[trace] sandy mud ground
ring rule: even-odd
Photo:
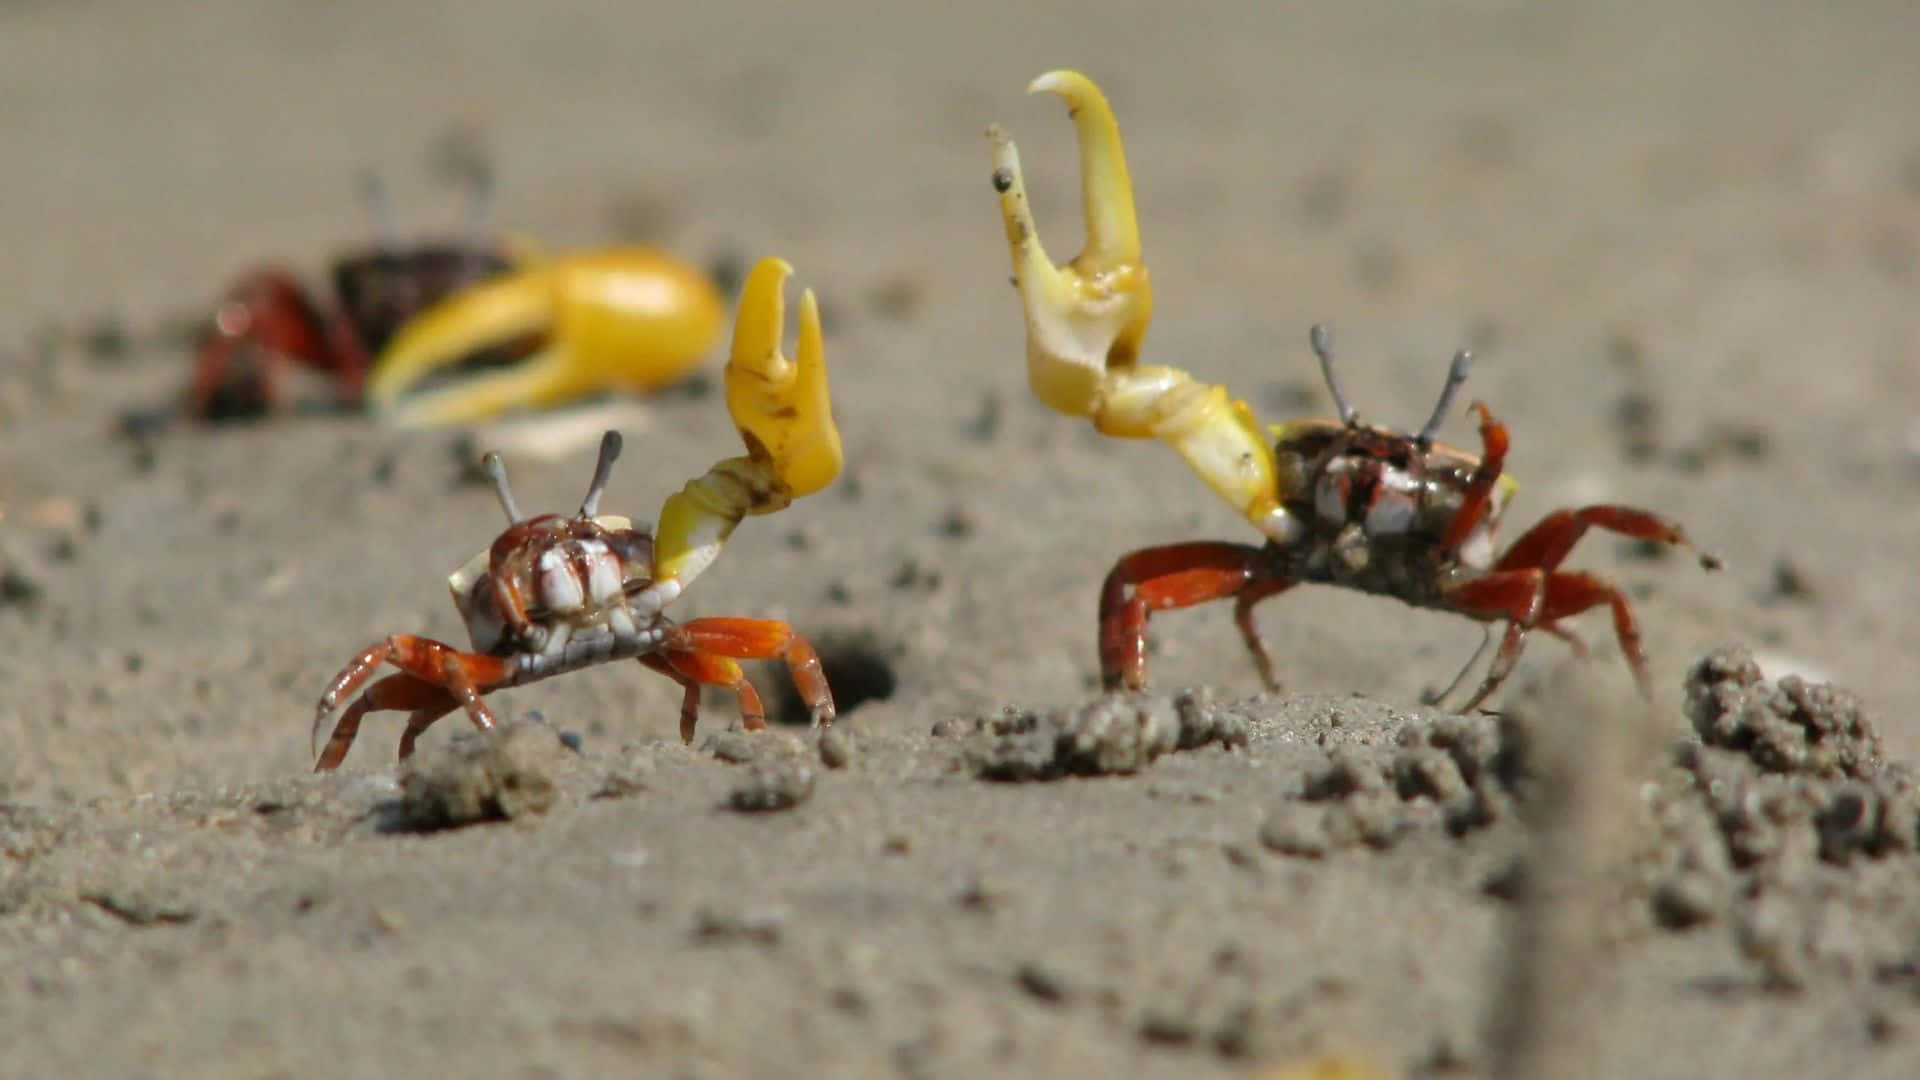
[[[1904,1076],[1920,1058],[1920,802],[1904,763],[1920,760],[1914,556],[1920,549],[1920,25],[1908,4],[1108,5],[1075,13],[980,2],[939,14],[829,2],[800,5],[113,3],[0,4],[0,238],[0,908],[0,1073],[8,1076],[1253,1075],[1318,1052],[1353,1051],[1404,1075]],[[847,474],[779,516],[752,520],[674,613],[787,617],[822,644],[845,712],[828,740],[791,727],[748,738],[720,696],[687,747],[668,680],[622,664],[499,695],[504,731],[482,740],[448,719],[397,769],[395,715],[372,719],[339,774],[308,775],[311,702],[352,651],[394,630],[462,640],[442,579],[497,532],[499,511],[469,470],[475,438],[338,416],[127,432],[121,417],[168,400],[188,369],[176,332],[240,267],[271,255],[311,273],[371,235],[355,184],[379,169],[410,232],[449,228],[465,209],[440,166],[477,149],[499,172],[498,225],[562,247],[623,238],[665,245],[706,266],[783,254],[822,298]],[[1108,441],[1032,402],[982,130],[997,119],[1019,137],[1041,226],[1057,256],[1079,242],[1071,129],[1057,101],[1021,94],[1030,77],[1078,66],[1106,87],[1126,133],[1158,303],[1148,354],[1234,388],[1270,420],[1330,410],[1304,344],[1310,322],[1335,325],[1349,393],[1378,421],[1418,424],[1456,346],[1480,356],[1471,388],[1511,424],[1521,492],[1509,528],[1567,504],[1618,499],[1671,512],[1728,561],[1719,575],[1597,535],[1572,560],[1626,583],[1645,628],[1658,694],[1643,710],[1602,615],[1581,620],[1591,662],[1543,638],[1486,716],[1421,707],[1480,641],[1473,623],[1328,589],[1302,589],[1261,609],[1288,692],[1263,695],[1222,606],[1157,618],[1149,697],[1098,695],[1092,606],[1106,568],[1133,546],[1251,533],[1161,446]],[[736,443],[713,382],[634,406],[606,508],[639,516]],[[569,508],[592,466],[586,442],[555,458],[508,454],[523,505]],[[781,672],[754,673],[790,719]]]

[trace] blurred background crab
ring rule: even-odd
[[[1660,545],[1693,546],[1679,525],[1648,511],[1614,504],[1554,511],[1496,556],[1494,536],[1516,484],[1503,472],[1509,431],[1477,402],[1483,453],[1477,456],[1433,441],[1470,366],[1469,354],[1457,353],[1430,419],[1417,433],[1363,424],[1335,379],[1330,334],[1316,326],[1310,340],[1340,414],[1339,420],[1302,420],[1263,430],[1246,403],[1178,368],[1139,363],[1153,299],[1122,141],[1110,105],[1097,86],[1080,72],[1062,70],[1041,75],[1028,88],[1061,96],[1077,128],[1087,244],[1065,267],[1051,263],[1037,234],[1013,140],[995,124],[988,131],[1003,221],[1026,317],[1029,384],[1040,401],[1064,414],[1089,418],[1103,435],[1161,440],[1266,537],[1264,545],[1198,541],[1139,550],[1122,557],[1104,581],[1099,608],[1101,678],[1106,689],[1144,689],[1149,614],[1232,597],[1239,631],[1266,685],[1277,690],[1279,681],[1252,614],[1256,603],[1303,583],[1331,584],[1397,598],[1412,606],[1448,611],[1505,628],[1499,649],[1463,712],[1483,703],[1513,671],[1530,630],[1541,629],[1586,650],[1558,621],[1595,607],[1610,608],[1618,644],[1644,695],[1652,693],[1635,617],[1623,592],[1601,576],[1559,567],[1586,530],[1598,528]],[[1718,568],[1718,558],[1701,553],[1702,566]]]
[[[613,660],[635,659],[684,687],[679,732],[689,742],[694,733],[703,684],[734,691],[747,730],[766,727],[763,701],[738,664],[741,659],[784,659],[817,727],[831,723],[836,711],[819,655],[789,624],[776,620],[712,617],[677,623],[663,613],[713,561],[744,516],[773,513],[832,482],[843,465],[841,443],[831,410],[818,308],[811,289],[802,294],[796,358],[790,362],[780,350],[784,324],[783,284],[793,269],[779,258],[767,258],[746,279],[725,379],[728,410],[749,453],[718,462],[663,503],[656,531],[598,508],[621,444],[617,432],[606,432],[592,482],[577,515],[522,516],[495,453],[485,459],[510,525],[496,540],[449,577],[450,592],[470,635],[471,652],[420,635],[394,634],[363,649],[328,684],[316,708],[313,733],[318,772],[341,764],[366,713],[388,709],[410,712],[398,751],[404,761],[429,725],[458,707],[483,731],[495,723],[483,695]],[[323,748],[319,737],[331,713],[365,686],[336,722]],[[368,685],[381,666],[390,664],[400,670]]]
[[[699,365],[724,332],[725,303],[716,286],[699,269],[659,249],[629,245],[545,255],[528,241],[481,239],[489,181],[476,178],[475,212],[465,238],[400,242],[378,180],[367,182],[382,237],[373,248],[345,255],[332,264],[329,296],[308,291],[290,268],[269,264],[246,271],[227,289],[201,339],[185,402],[191,415],[209,420],[255,417],[292,407],[291,377],[303,369],[319,376],[327,404],[348,409],[370,405],[385,418],[405,426],[480,421],[513,409],[546,407],[605,390],[651,391],[680,381]]]

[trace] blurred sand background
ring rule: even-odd
[[[1299,855],[1267,829],[1342,752],[1390,756],[1410,731],[1494,729],[1418,707],[1480,640],[1469,622],[1328,590],[1300,590],[1260,612],[1291,694],[1264,698],[1222,607],[1156,618],[1155,684],[1202,687],[1249,727],[1245,747],[1184,750],[1126,776],[995,784],[951,733],[1008,706],[1074,708],[1094,700],[1093,600],[1108,566],[1134,546],[1251,533],[1161,446],[1110,442],[1032,402],[982,130],[997,119],[1018,139],[1045,240],[1064,259],[1080,241],[1072,129],[1057,101],[1020,92],[1042,70],[1076,66],[1102,83],[1125,132],[1157,302],[1148,355],[1231,387],[1269,420],[1331,411],[1304,343],[1310,322],[1334,325],[1347,389],[1371,420],[1416,426],[1457,346],[1479,356],[1470,390],[1510,423],[1522,492],[1509,531],[1559,506],[1609,499],[1670,512],[1729,563],[1718,576],[1596,535],[1572,559],[1629,585],[1655,666],[1660,739],[1684,737],[1683,676],[1721,642],[1752,647],[1770,679],[1796,672],[1855,691],[1894,761],[1920,758],[1913,557],[1920,549],[1920,19],[1906,3],[1020,5],[117,3],[0,3],[0,522],[14,583],[0,597],[0,1075],[875,1075],[1243,1075],[1320,1048],[1357,1047],[1414,1076],[1486,1073],[1515,904],[1503,878],[1531,835],[1522,819]],[[783,732],[749,747],[724,740],[732,703],[714,698],[693,747],[679,745],[672,684],[619,665],[500,695],[498,710],[582,735],[582,752],[533,754],[558,801],[509,825],[395,834],[394,716],[371,720],[340,776],[307,778],[310,702],[351,652],[393,630],[462,640],[442,579],[499,530],[492,497],[460,476],[473,440],[327,416],[124,438],[118,418],[177,392],[189,360],[164,331],[204,311],[241,267],[284,258],[311,276],[373,235],[357,184],[381,172],[409,234],[457,228],[467,207],[442,165],[477,150],[499,177],[493,222],[558,248],[637,239],[708,265],[782,254],[822,299],[847,476],[777,517],[751,520],[675,613],[786,617],[822,644],[841,675],[849,764],[813,767],[809,797],[770,816],[728,808],[742,776],[816,760]],[[1702,869],[1673,817],[1714,824],[1669,764],[1642,776],[1637,876],[1622,894],[1598,1075],[1906,1075],[1920,1027],[1920,906],[1911,851],[1813,857],[1770,879],[1737,853]],[[718,394],[679,391],[639,407],[605,506],[638,517],[736,443]],[[1632,712],[1631,682],[1601,616],[1587,617],[1593,708],[1560,695],[1567,650],[1539,640],[1503,698],[1550,728]],[[523,506],[571,507],[592,465],[587,445],[557,460],[509,460]],[[1791,781],[1775,823],[1803,848],[1838,797],[1827,776]],[[1719,890],[1700,918],[1668,918],[1660,875],[1679,866]],[[458,717],[433,730],[422,753],[451,754]]]

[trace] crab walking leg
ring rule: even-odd
[[[1499,647],[1486,675],[1472,696],[1458,711],[1463,713],[1472,711],[1496,690],[1512,672],[1524,647],[1526,634],[1541,619],[1546,597],[1546,572],[1535,567],[1491,572],[1457,586],[1448,595],[1455,609],[1468,616],[1491,620],[1505,620],[1507,625]]]
[[[1499,558],[1495,569],[1507,569],[1535,566],[1548,570],[1556,569],[1589,528],[1599,528],[1633,538],[1692,549],[1693,545],[1679,525],[1659,515],[1632,507],[1603,504],[1553,512],[1542,519],[1516,540]],[[1716,570],[1721,563],[1717,555],[1701,551],[1698,557],[1703,567]]]
[[[1253,608],[1262,601],[1294,587],[1298,583],[1288,578],[1257,576],[1248,581],[1235,597],[1235,622],[1265,687],[1271,691],[1279,691],[1281,687],[1271,658],[1253,616]]]
[[[683,695],[680,713],[680,731],[684,742],[690,743],[697,724],[701,702],[700,682],[676,669],[665,654],[649,653],[636,658],[641,664],[672,679],[682,687]]]
[[[650,618],[675,599],[717,557],[736,525],[746,516],[773,513],[829,484],[839,473],[843,461],[840,437],[832,417],[818,307],[811,289],[802,295],[796,360],[790,362],[781,351],[784,317],[783,285],[793,268],[782,259],[765,258],[754,268],[744,286],[726,378],[729,411],[748,450],[748,455],[722,460],[667,499],[661,509],[654,549],[653,584],[632,598],[638,618]]]
[[[1106,689],[1142,690],[1146,684],[1147,623],[1151,612],[1186,607],[1239,594],[1262,581],[1263,549],[1234,543],[1202,541],[1142,549],[1123,557],[1111,570],[1103,585],[1099,606],[1101,678]],[[1266,653],[1256,633],[1248,640],[1258,665]]]
[[[836,709],[819,654],[809,641],[783,621],[730,617],[697,618],[681,626],[680,632],[693,648],[711,654],[739,659],[777,659],[785,661],[796,689],[808,707],[815,727],[830,725],[836,716]]]
[[[383,690],[392,680],[381,680],[342,717],[324,755],[319,754],[319,734],[328,716],[347,697],[364,685],[381,665],[388,662],[419,682],[430,684],[465,709],[475,726],[484,730],[494,726],[494,717],[480,697],[486,690],[506,683],[514,672],[510,661],[499,657],[464,652],[439,641],[401,633],[365,649],[332,679],[318,702],[311,736],[314,752],[320,757],[315,771],[325,771],[338,765],[356,733],[360,718],[365,712],[393,708],[427,708],[430,704],[408,699],[390,705],[379,702],[388,695],[400,695],[399,686]]]
[[[766,726],[764,705],[757,690],[734,659],[689,648],[671,648],[661,654],[665,662],[690,685],[687,700],[683,705],[681,719],[682,742],[691,743],[698,717],[697,685],[709,685],[727,688],[736,695],[744,729],[751,731],[764,730]],[[688,704],[692,704],[693,712],[688,711]]]
[[[1015,143],[998,125],[989,128],[994,174],[1017,286],[1025,308],[1030,386],[1040,401],[1063,414],[1089,418],[1101,433],[1120,438],[1153,438],[1167,443],[1225,500],[1267,535],[1286,542],[1297,537],[1300,525],[1279,505],[1272,448],[1248,406],[1219,386],[1200,383],[1181,368],[1137,364],[1153,310],[1149,272],[1143,260],[1131,185],[1119,130],[1108,102],[1095,84],[1077,71],[1054,71],[1034,80],[1028,92],[1051,91],[1065,100],[1077,130],[1088,241],[1086,250],[1064,267],[1055,265],[1046,254],[1033,219]]]
[[[334,769],[343,761],[358,733],[363,718],[368,712],[405,709],[416,711],[416,715],[432,712],[435,719],[456,707],[456,703],[442,687],[407,673],[397,673],[380,679],[359,696],[341,715],[322,750],[317,749],[316,772]],[[403,760],[408,754],[404,750],[400,756]],[[317,725],[314,734],[316,741],[319,731]]]

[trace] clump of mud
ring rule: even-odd
[[[1516,748],[1521,741],[1495,717],[1441,717],[1430,722],[1410,722],[1397,732],[1393,749],[1378,749],[1344,745],[1329,749],[1325,765],[1310,774],[1298,798],[1277,805],[1261,828],[1261,840],[1268,848],[1287,855],[1317,857],[1362,844],[1378,849],[1389,848],[1416,831],[1440,828],[1457,837],[1512,815],[1520,776]]]
[[[1742,753],[1762,770],[1774,773],[1867,779],[1883,774],[1887,768],[1879,740],[1853,694],[1828,684],[1809,684],[1797,676],[1787,676],[1775,684],[1766,681],[1753,654],[1743,646],[1725,646],[1697,662],[1686,680],[1687,714],[1705,745]]]
[[[1810,684],[1793,675],[1770,683],[1745,647],[1731,646],[1717,650],[1695,665],[1687,681],[1688,715],[1702,742],[1681,747],[1677,763],[1689,772],[1718,825],[1733,866],[1744,869],[1774,858],[1812,854],[1832,863],[1915,851],[1920,845],[1920,793],[1908,768],[1885,760],[1878,737],[1853,694],[1826,684]]]
[[[401,795],[385,827],[397,831],[429,831],[488,821],[544,815],[558,799],[563,777],[579,769],[579,755],[565,745],[559,733],[544,723],[522,722],[488,732],[462,734],[443,747],[425,751],[411,759],[400,775]]]
[[[1246,745],[1250,723],[1244,713],[1215,705],[1210,690],[1183,690],[1171,697],[1111,694],[1077,707],[1040,711],[1010,708],[997,715],[975,719],[966,754],[970,766],[982,778],[1006,781],[1052,780],[1066,776],[1092,776],[1136,773],[1164,754],[1216,743],[1228,748]]]
[[[1827,684],[1812,684],[1792,675],[1769,682],[1747,648],[1728,645],[1700,660],[1687,677],[1687,712],[1699,740],[1677,747],[1673,769],[1649,799],[1662,834],[1651,896],[1654,916],[1675,930],[1729,920],[1746,954],[1774,984],[1798,985],[1816,971],[1862,972],[1910,965],[1920,919],[1912,904],[1887,904],[1887,897],[1912,894],[1920,882],[1920,792],[1908,767],[1885,760],[1877,734],[1853,694]]]

